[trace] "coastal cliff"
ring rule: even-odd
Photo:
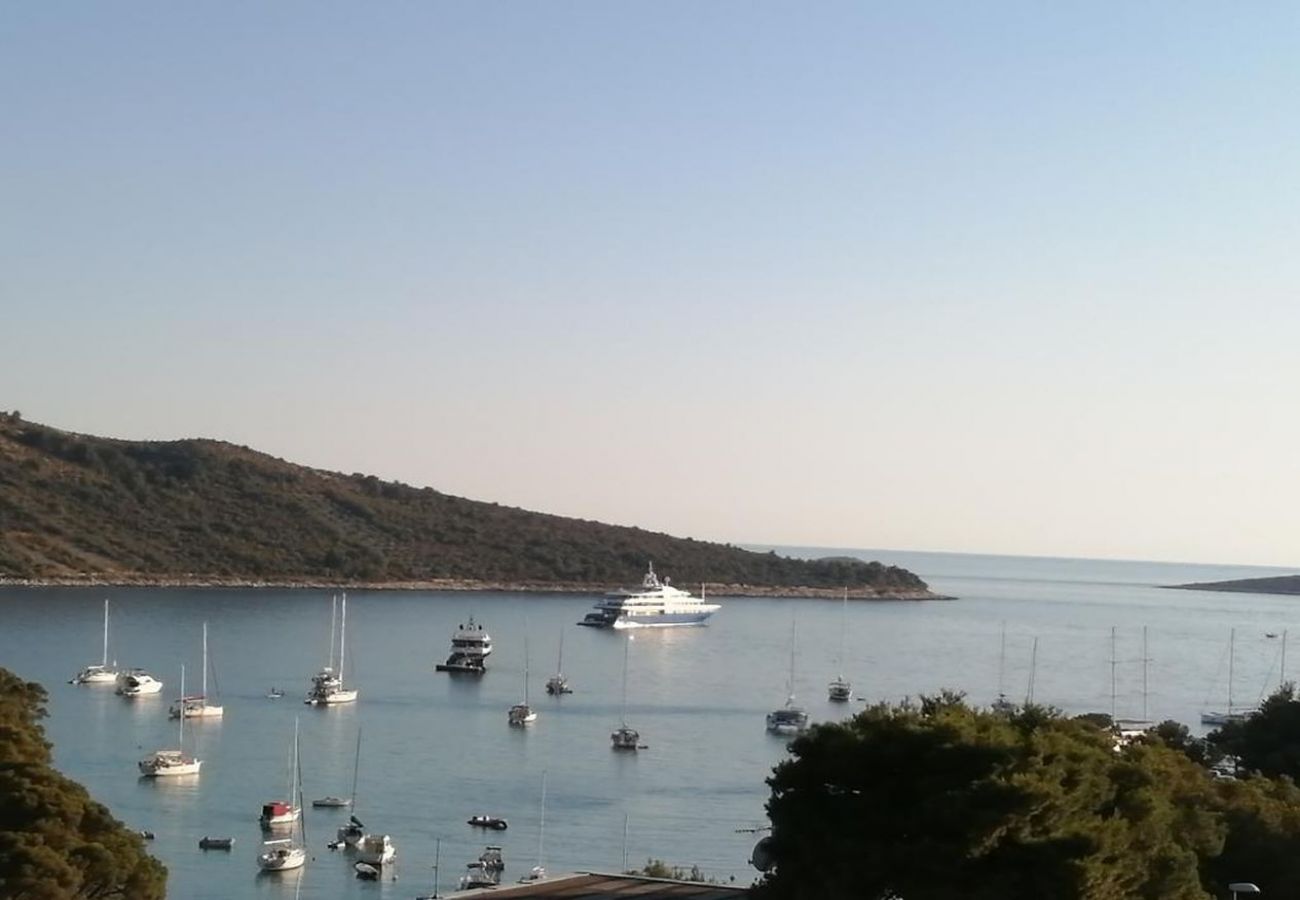
[[[67,432],[22,420],[17,414],[0,414],[0,582],[15,584],[278,586],[464,590],[595,591],[640,580],[648,561],[682,587],[704,584],[711,596],[839,596],[844,586],[859,599],[937,599],[919,577],[903,568],[849,558],[803,560],[643,530],[557,516],[466,499],[358,473],[348,475],[300,466],[243,447],[208,439],[155,442],[115,440]]]

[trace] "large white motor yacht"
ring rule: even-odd
[[[123,696],[132,697],[160,693],[163,687],[163,682],[159,680],[143,669],[132,669],[127,672],[118,674],[116,681],[116,693]]]
[[[482,674],[485,670],[485,659],[492,651],[492,641],[487,631],[471,616],[466,623],[460,624],[452,635],[451,645],[452,649],[446,661],[435,666],[436,671],[457,673]]]
[[[595,606],[596,612],[590,613],[578,624],[593,627],[629,628],[678,626],[702,624],[721,607],[672,586],[669,579],[659,580],[651,563],[639,588],[623,588],[605,595]]]

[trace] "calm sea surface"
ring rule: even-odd
[[[56,764],[133,827],[155,831],[152,849],[170,868],[170,896],[178,898],[408,897],[430,890],[438,840],[444,892],[488,842],[502,844],[511,880],[542,859],[550,871],[616,870],[654,857],[746,884],[753,876],[745,861],[756,836],[739,830],[764,823],[765,777],[784,754],[784,742],[764,733],[764,714],[786,699],[792,621],[797,625],[795,692],[816,720],[836,719],[862,706],[827,703],[825,684],[837,674],[841,624],[847,637],[844,670],[860,698],[892,701],[950,686],[985,704],[1002,691],[1022,699],[1031,680],[1031,646],[1038,641],[1033,698],[1072,712],[1111,710],[1111,628],[1117,629],[1115,710],[1122,716],[1178,719],[1194,726],[1203,707],[1226,704],[1229,633],[1236,629],[1234,697],[1250,703],[1279,683],[1282,640],[1265,636],[1300,626],[1300,598],[1161,590],[1163,584],[1279,574],[1263,568],[854,550],[915,571],[957,602],[848,604],[836,601],[726,600],[708,627],[636,633],[630,648],[628,719],[649,747],[632,756],[611,752],[608,733],[618,724],[624,635],[574,627],[594,600],[583,596],[360,592],[348,595],[348,679],[361,690],[355,706],[319,710],[300,703],[310,676],[327,661],[331,598],[314,590],[0,589],[0,664],[47,687]],[[390,833],[399,848],[395,882],[357,882],[345,856],[325,849],[347,812],[307,810],[306,830],[314,858],[300,875],[258,876],[260,803],[283,796],[295,716],[301,721],[303,780],[307,798],[350,792],[358,728],[363,733],[355,813],[372,830]],[[187,724],[185,745],[205,761],[198,779],[144,781],[136,776],[139,757],[176,742],[176,724],[165,716],[183,665],[197,683],[202,622],[209,622],[212,663],[226,717]],[[129,702],[106,688],[69,686],[66,679],[100,656],[102,599],[114,601],[109,656],[148,669],[167,683],[162,695]],[[488,673],[478,681],[435,674],[455,626],[472,613],[490,629],[495,645]],[[524,731],[507,727],[506,710],[523,697],[526,636],[536,725]],[[562,629],[565,667],[576,692],[559,700],[545,695],[542,683],[554,669]],[[484,834],[463,823],[479,811],[509,818],[509,831]],[[236,837],[231,853],[198,851],[203,835]],[[1142,631],[1147,628],[1148,691],[1143,696]],[[287,691],[283,700],[265,699],[271,685]],[[540,829],[543,774],[546,782],[545,827]],[[843,551],[787,550],[809,557]]]

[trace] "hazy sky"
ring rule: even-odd
[[[722,541],[1288,564],[1300,564],[1300,353],[1300,8],[1293,3],[1007,3],[495,2],[313,3],[8,3],[0,16],[0,406],[69,430],[129,438],[217,437],[321,468],[367,472],[478,499]]]

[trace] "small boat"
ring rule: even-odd
[[[452,636],[451,644],[452,650],[445,662],[435,666],[435,671],[442,672],[481,675],[486,671],[485,660],[492,651],[491,637],[481,624],[476,623],[471,615],[467,623],[460,624]]]
[[[333,667],[334,649],[333,642],[334,634],[332,617],[332,626],[329,664],[313,677],[311,686],[304,702],[309,705],[320,706],[330,706],[357,701],[358,690],[354,688],[348,689],[344,683],[345,638],[346,634],[346,594],[343,594],[339,619],[339,659],[337,673]]]
[[[141,830],[137,832],[140,837],[145,840],[154,840],[155,836],[154,832],[147,830]]]
[[[350,801],[346,799],[330,796],[313,800],[311,805],[315,808],[341,808],[349,806]]]
[[[109,606],[109,599],[104,600],[103,651],[101,664],[95,665],[89,665],[82,669],[69,683],[77,685],[88,684],[94,685],[109,684],[116,684],[119,674],[116,668],[116,664],[110,666],[108,660]]]
[[[651,564],[639,588],[625,588],[609,593],[595,605],[596,612],[589,613],[577,624],[592,627],[622,629],[628,628],[702,625],[720,606],[671,586],[670,579],[665,578],[661,583]]]
[[[162,691],[163,683],[145,670],[137,667],[126,672],[117,674],[115,692],[119,695],[127,697],[133,697],[156,694]]]
[[[506,819],[498,817],[479,814],[471,817],[467,820],[467,824],[476,827],[480,827],[495,830],[505,830],[509,827]]]
[[[259,820],[260,825],[265,829],[269,829],[285,825],[290,825],[301,817],[301,808],[289,801],[277,800],[263,804]]]
[[[235,840],[233,837],[218,838],[214,837],[205,836],[199,840],[199,848],[205,850],[221,850],[230,851],[233,847]]]
[[[379,880],[382,873],[380,868],[364,862],[356,862],[353,867],[356,877],[363,880]]]
[[[149,757],[138,762],[138,768],[142,776],[151,778],[170,776],[199,775],[203,761],[183,754],[184,717],[179,717],[178,750],[165,749],[156,751]],[[184,694],[184,667],[181,666],[181,693]]]
[[[285,695],[283,690],[275,687],[272,687],[265,695],[267,699],[281,699]]]
[[[487,871],[499,873],[505,869],[505,863],[502,854],[502,847],[494,845],[487,845],[484,852],[479,856],[479,860]]]
[[[461,876],[459,883],[459,890],[470,890],[497,887],[500,883],[500,873],[489,870],[479,859],[467,864],[467,872]]]
[[[382,866],[392,862],[398,852],[389,835],[385,834],[365,834],[356,845],[358,861],[374,866]]]
[[[564,634],[562,629],[560,635],[559,650],[556,673],[548,678],[545,687],[548,694],[555,696],[561,696],[565,694],[571,694],[573,691],[566,677],[563,673],[563,667],[562,663]]]

